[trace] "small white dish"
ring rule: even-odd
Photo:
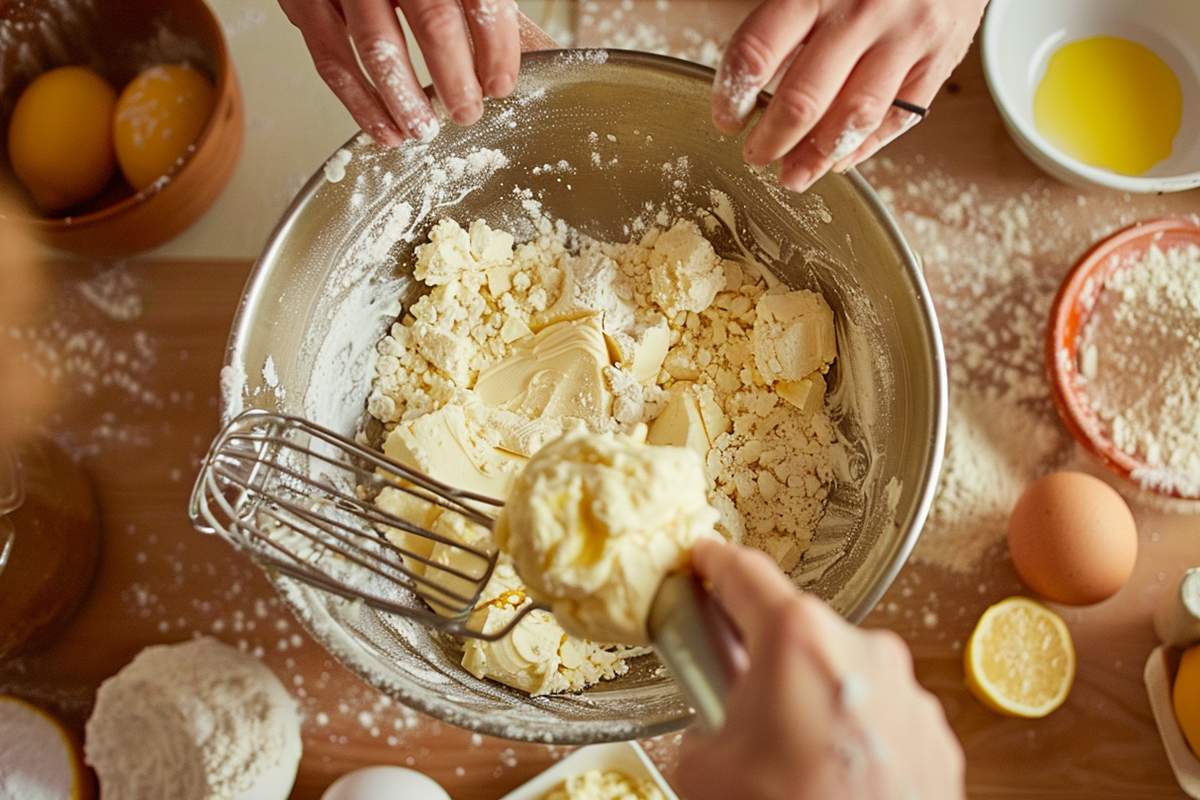
[[[1178,653],[1165,645],[1157,648],[1151,653],[1144,670],[1144,679],[1152,711],[1170,764],[1180,787],[1190,797],[1200,799],[1200,762],[1190,748],[1175,718],[1172,700],[1173,675],[1178,662]]]
[[[984,72],[989,89],[1014,142],[1036,165],[1055,177],[1076,186],[1097,186],[1137,193],[1171,192],[1200,188],[1200,3],[1192,0],[991,0],[981,34]],[[1065,43],[1106,34],[1140,43],[1156,53],[1174,72],[1180,81],[1183,98],[1183,116],[1171,155],[1142,175],[1128,176],[1086,164],[1061,151],[1038,132],[1033,119],[1033,97],[1051,55]]]
[[[582,747],[558,763],[503,797],[501,800],[541,800],[546,794],[572,776],[592,770],[617,770],[631,777],[652,780],[667,800],[678,800],[677,796],[640,746],[635,742],[618,742]]]
[[[417,771],[397,766],[376,766],[356,770],[342,776],[323,793],[321,800],[382,800],[389,798],[408,800],[451,800],[450,795],[434,780]]]

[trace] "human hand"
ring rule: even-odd
[[[711,583],[743,637],[749,664],[729,692],[726,726],[715,735],[691,738],[682,756],[678,773],[683,793],[689,800],[713,800],[734,797],[750,800],[832,800],[850,797],[862,800],[958,800],[963,797],[963,755],[937,700],[916,682],[909,651],[901,639],[889,631],[863,631],[847,623],[814,596],[799,593],[766,554],[734,545],[706,540],[698,543],[692,556],[697,572]]]
[[[413,70],[396,9],[404,14],[425,58],[436,92],[452,119],[460,125],[470,125],[481,117],[483,97],[505,97],[514,89],[520,60],[519,15],[515,0],[439,0],[279,0],[286,15],[301,32],[319,74],[352,115],[359,126],[381,144],[397,146],[407,139],[429,140],[438,134],[439,121]],[[357,52],[366,74],[355,58]]]
[[[920,116],[890,105],[896,98],[927,108],[954,67],[962,60],[980,21],[986,0],[766,0],[753,11],[735,33],[727,47],[713,86],[713,119],[719,129],[732,134],[742,129],[759,93],[778,72],[783,74],[770,104],[745,141],[744,156],[748,163],[762,166],[781,159],[780,182],[790,190],[804,191],[829,170],[843,171],[861,162],[920,120]]]

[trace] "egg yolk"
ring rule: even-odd
[[[187,65],[158,65],[145,70],[126,86],[117,102],[112,128],[118,163],[127,180],[135,190],[144,190],[160,178],[170,173],[199,137],[213,109],[215,94],[211,81],[201,72]]]
[[[110,180],[116,168],[111,128],[116,93],[103,78],[90,69],[74,66],[53,69],[36,78],[20,96],[11,116],[8,132],[8,152],[13,171],[28,190],[39,207],[48,212],[61,211],[98,194]]]
[[[1100,36],[1067,43],[1052,55],[1034,97],[1034,120],[1039,131],[1058,147],[1082,162],[1121,174],[1141,175],[1169,156],[1182,121],[1182,90],[1177,76],[1157,54],[1142,45],[1118,37]]]

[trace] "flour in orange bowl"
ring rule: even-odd
[[[1106,281],[1084,330],[1080,348],[1080,388],[1087,404],[1096,413],[1113,445],[1142,464],[1131,476],[1145,488],[1200,497],[1200,371],[1195,367],[1200,357],[1200,245],[1165,247],[1153,246],[1140,256],[1120,266]]]

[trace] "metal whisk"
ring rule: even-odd
[[[501,501],[448,486],[309,421],[292,416],[250,409],[231,421],[217,437],[206,458],[191,497],[190,517],[198,531],[216,533],[264,567],[321,589],[456,635],[492,641],[502,638],[531,611],[545,607],[527,602],[505,626],[485,633],[467,625],[495,568],[498,553],[464,544],[381,509],[374,500],[385,490],[399,491],[489,529],[495,520],[488,512],[502,505]],[[348,583],[349,564],[409,592],[425,604],[372,592],[359,579]],[[446,559],[456,564],[470,564],[470,569],[442,563],[415,549],[409,542],[419,540],[458,550],[464,558]],[[388,530],[415,536],[387,537]]]
[[[469,522],[490,529],[494,520],[489,513],[503,502],[442,483],[302,418],[250,409],[231,421],[215,440],[205,460],[191,498],[190,517],[198,531],[216,533],[264,567],[336,595],[361,601],[380,611],[399,615],[454,635],[494,641],[504,637],[529,613],[547,606],[526,601],[503,627],[486,632],[470,626],[469,619],[497,565],[498,551],[477,548],[439,534],[380,508],[376,501],[382,491],[395,490],[459,515]],[[737,634],[710,594],[691,574],[679,573],[666,577],[651,608],[648,628],[660,656],[708,727],[718,728],[724,721],[724,700],[735,673]],[[457,549],[476,569],[466,569],[439,562],[413,547],[414,542]],[[408,602],[372,592],[350,564],[412,594]],[[400,531],[404,535],[390,539],[388,531]]]

